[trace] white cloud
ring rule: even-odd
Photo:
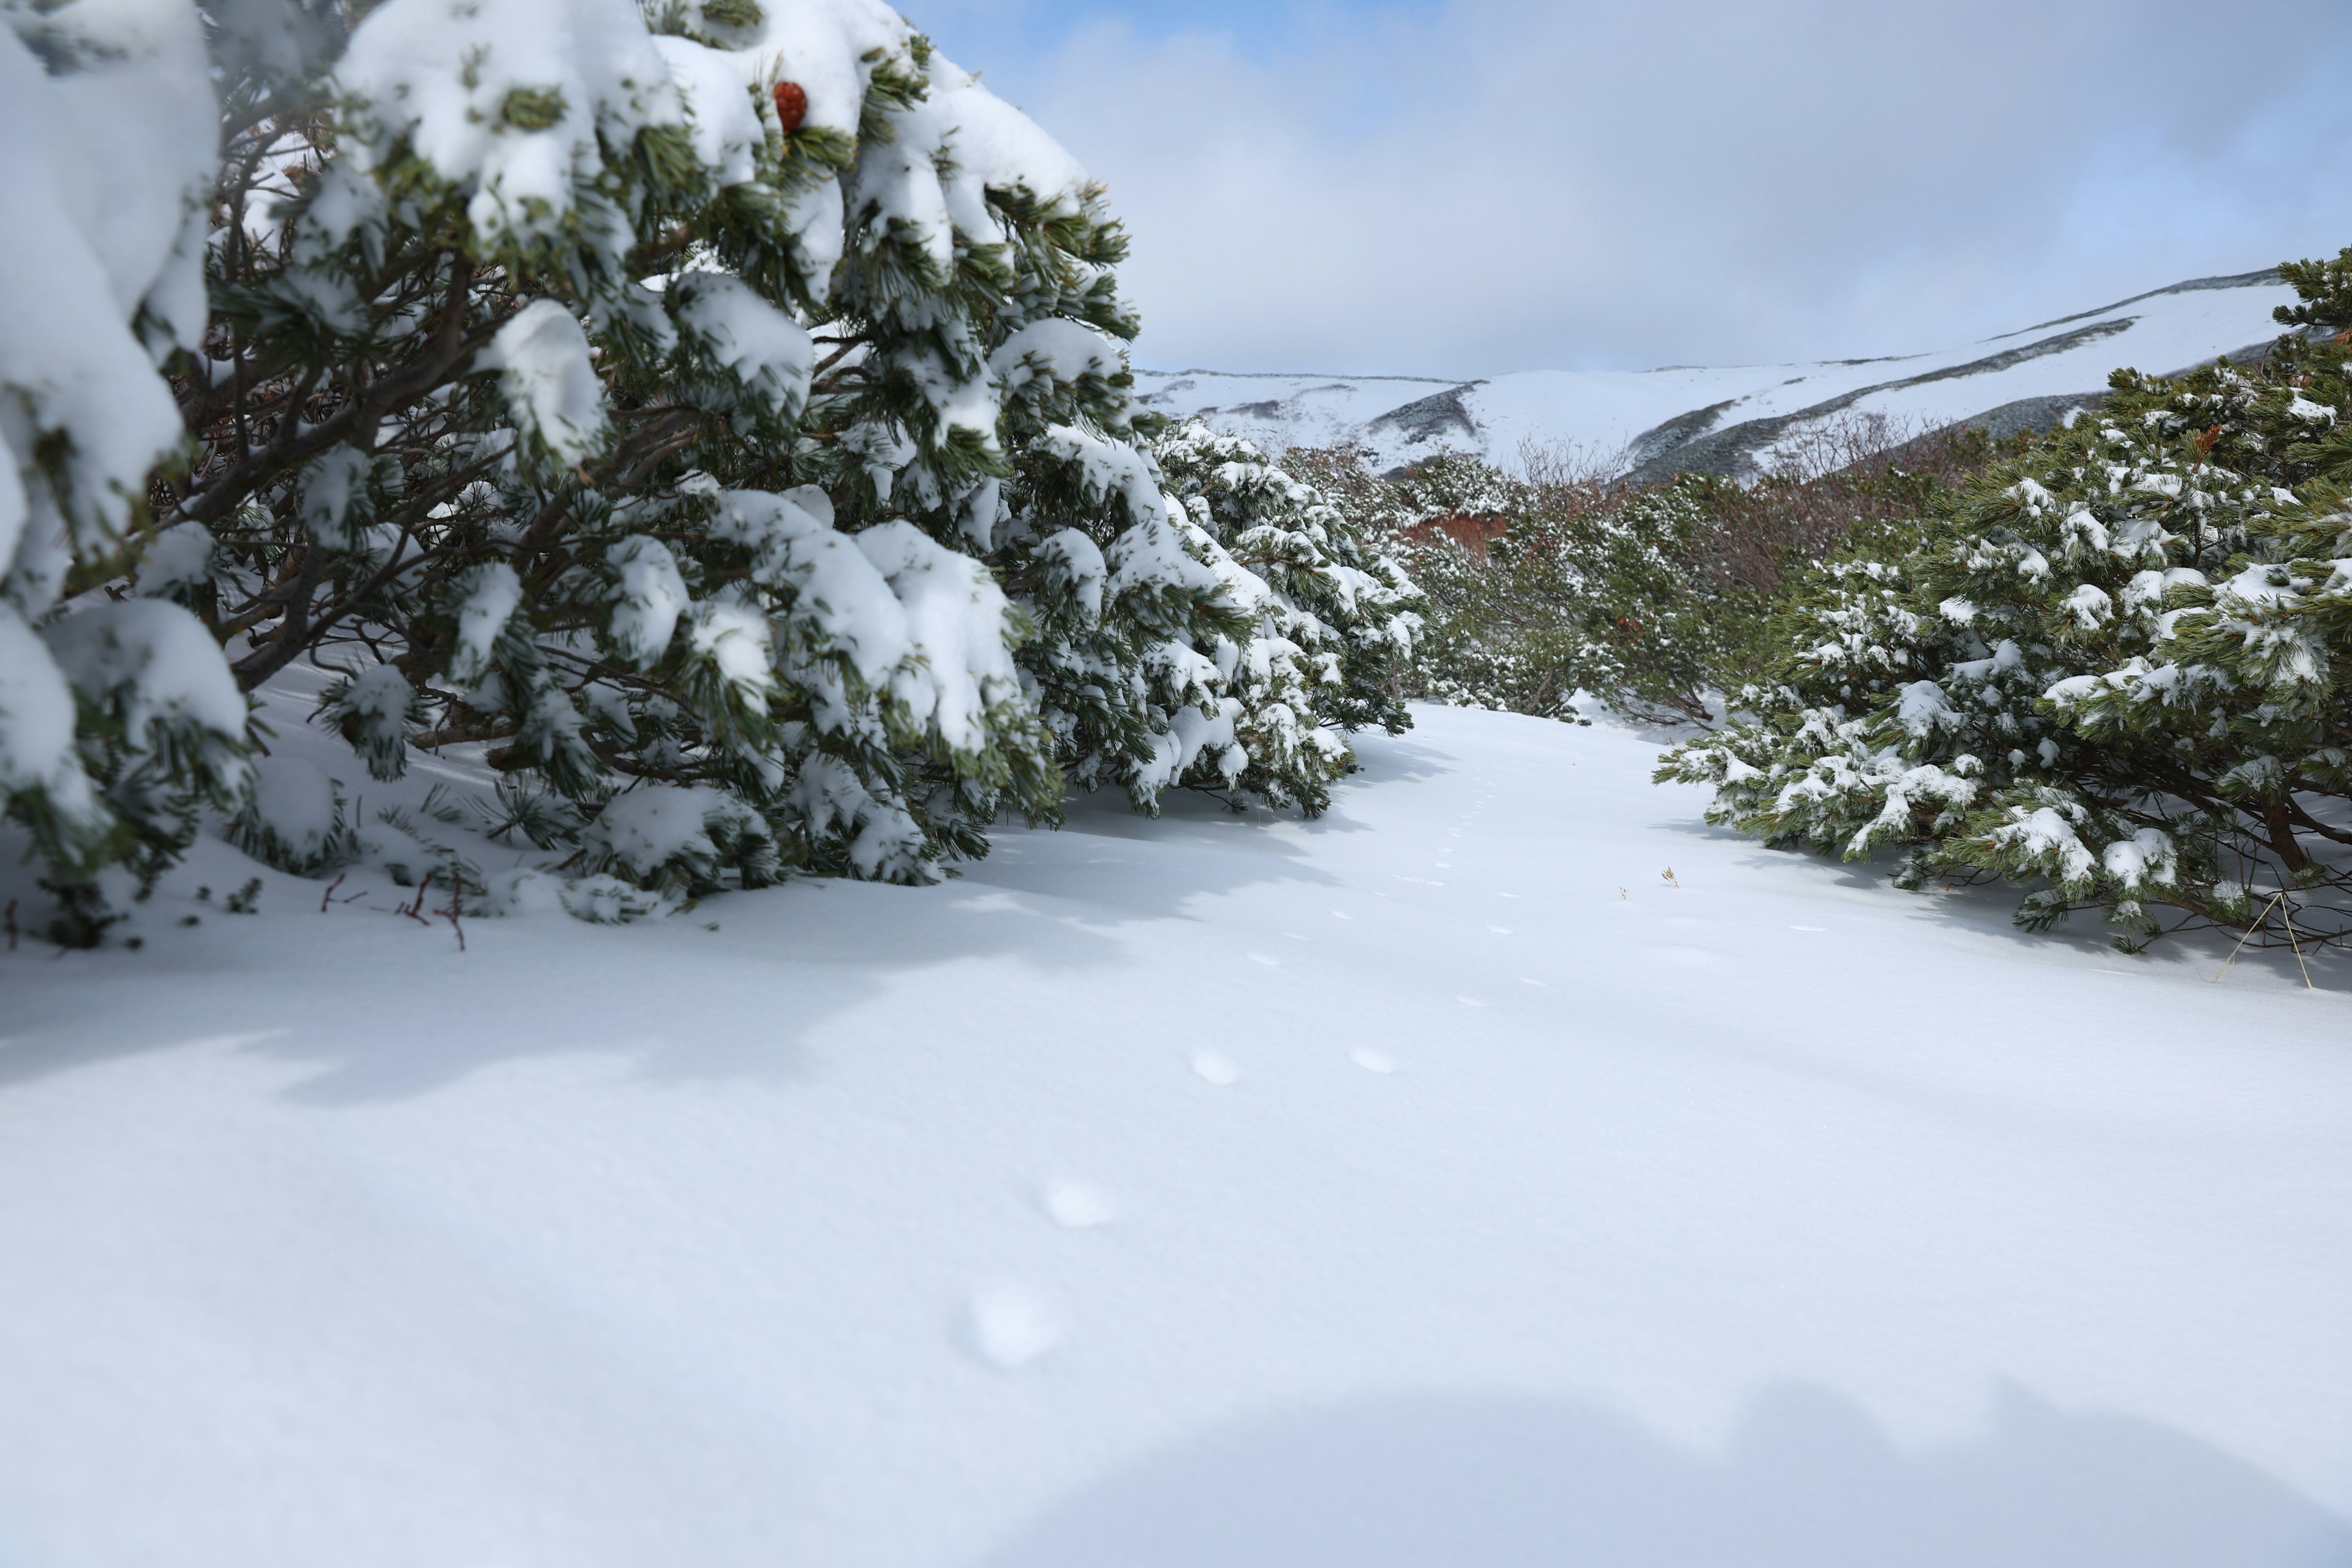
[[[1137,240],[1124,279],[1145,313],[1144,363],[1478,374],[1539,365],[1721,363],[1898,352],[2002,330],[2202,272],[2238,270],[2352,244],[2352,99],[2337,87],[2352,57],[2352,16],[2338,0],[2242,0],[2225,16],[2185,0],[1987,0],[1972,6],[1700,0],[1639,5],[1460,0],[1428,14],[1310,14],[1252,58],[1217,36],[1148,38],[1116,22],[1082,23],[1038,59],[974,60],[1106,179]]]

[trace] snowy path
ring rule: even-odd
[[[1924,897],[1701,828],[1696,795],[1649,787],[1643,742],[1521,719],[1424,709],[1413,735],[1362,742],[1369,770],[1320,824],[1089,811],[931,890],[803,883],[628,930],[541,919],[476,922],[461,956],[445,928],[304,907],[317,889],[273,878],[259,919],[160,929],[144,952],[0,958],[0,1564],[806,1566],[812,1568],[1285,1568],[1708,1563],[2342,1564],[2352,1541],[2352,995],[2295,989],[2274,964],[2125,960],[2088,941],[2019,939],[1993,900]],[[256,960],[261,927],[301,956],[299,982]]]

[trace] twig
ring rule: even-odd
[[[2266,903],[2258,920],[2242,934],[2211,983],[2219,984],[2228,968],[2248,940],[2266,921],[2270,909],[2280,901],[2284,895],[2282,891]]]
[[[466,951],[467,944],[459,917],[459,909],[462,900],[463,882],[462,878],[453,874],[453,889],[450,906],[436,912],[447,918],[457,936],[461,953]]]
[[[433,870],[428,869],[418,884],[417,894],[414,903],[401,912],[420,923],[430,924],[422,912],[425,896],[435,874]]]
[[[329,906],[334,893],[347,878],[348,873],[340,873],[333,882],[329,885],[322,895],[320,911],[322,915],[329,911]]]
[[[2315,990],[2305,962],[2301,952],[2298,940],[2292,923],[2291,908],[2283,904],[2284,892],[2281,893],[2281,913],[2290,938],[2290,942],[2306,983],[2306,988]]]

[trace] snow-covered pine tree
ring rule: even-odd
[[[212,172],[214,110],[198,16],[177,0],[112,5],[0,4],[0,809],[28,832],[59,901],[51,933],[68,943],[95,940],[101,921],[93,877],[124,858],[150,874],[187,842],[202,806],[228,805],[247,783],[247,706],[206,630],[164,591],[174,574],[201,574],[202,540],[152,530],[146,500],[149,471],[177,446],[180,423],[156,361],[198,342],[204,328],[203,193]],[[143,594],[117,597],[91,591],[118,575],[142,543],[150,562]]]
[[[1712,722],[1711,695],[1761,620],[1763,597],[1721,571],[1727,497],[1738,487],[1706,476],[1683,476],[1664,485],[1628,489],[1602,468],[1570,465],[1532,450],[1533,476],[1509,474],[1476,458],[1450,453],[1383,482],[1336,484],[1349,508],[1401,539],[1406,570],[1427,590],[1430,626],[1418,660],[1416,694],[1450,703],[1576,720],[1576,693],[1633,717],[1670,722]]]
[[[1247,762],[1230,773],[1229,752],[1193,764],[1197,775],[1214,766],[1227,786],[1319,813],[1328,803],[1328,784],[1353,763],[1339,732],[1377,725],[1394,734],[1409,727],[1404,685],[1422,621],[1423,596],[1383,537],[1351,521],[1311,486],[1272,464],[1255,446],[1192,420],[1163,433],[1153,449],[1170,486],[1185,506],[1193,548],[1217,566],[1253,623],[1207,651],[1227,683],[1223,712]]]
[[[1715,786],[1714,817],[1775,842],[1862,857],[1884,847],[1904,849],[1900,882],[2001,877],[2029,888],[2019,919],[2043,926],[2077,909],[2103,911],[2131,947],[2188,924],[2253,929],[2267,940],[2352,939],[2352,711],[2342,671],[2352,647],[2352,520],[2344,503],[2352,461],[2346,348],[2294,334],[2253,368],[2218,364],[2176,381],[2119,372],[2102,408],[1948,494],[1914,524],[1881,531],[1824,568],[1798,606],[1790,645],[1741,700],[1753,717],[1668,755],[1659,776]],[[2314,263],[2288,270],[2305,303],[2282,319],[2327,334],[2352,326],[2352,268]]]
[[[321,709],[381,777],[397,774],[413,746],[486,745],[490,763],[579,806],[583,868],[674,892],[764,880],[789,865],[911,879],[944,853],[976,853],[1000,808],[1052,816],[1065,782],[1123,784],[1146,801],[1192,766],[1223,712],[1228,678],[1207,653],[1257,616],[1255,591],[1161,488],[1129,395],[1121,342],[1136,327],[1114,284],[1125,240],[1076,163],[877,0],[387,0],[362,19],[330,73],[244,95],[215,196],[210,352],[182,365],[181,405],[203,454],[140,581],[197,608],[226,640],[247,689],[301,658],[343,672]]]

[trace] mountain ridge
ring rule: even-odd
[[[1197,416],[1270,449],[1353,445],[1385,470],[1454,451],[1513,467],[1528,447],[1571,447],[1597,465],[1640,482],[1690,469],[1747,478],[1771,468],[1788,445],[1840,416],[1879,414],[1907,428],[1976,424],[2003,437],[2060,422],[2104,399],[2108,373],[2126,365],[2168,373],[2221,357],[2242,360],[2262,353],[2278,336],[2271,310],[2295,298],[2273,268],[2182,280],[2095,308],[1943,350],[1859,359],[1720,367],[1669,366],[1641,372],[1521,372],[1454,381],[1425,376],[1137,370],[1139,401],[1171,417]],[[1915,374],[1886,377],[1878,366],[1917,365]],[[2044,331],[2051,335],[1987,353],[1983,350]],[[1400,398],[1402,390],[1439,388]]]

